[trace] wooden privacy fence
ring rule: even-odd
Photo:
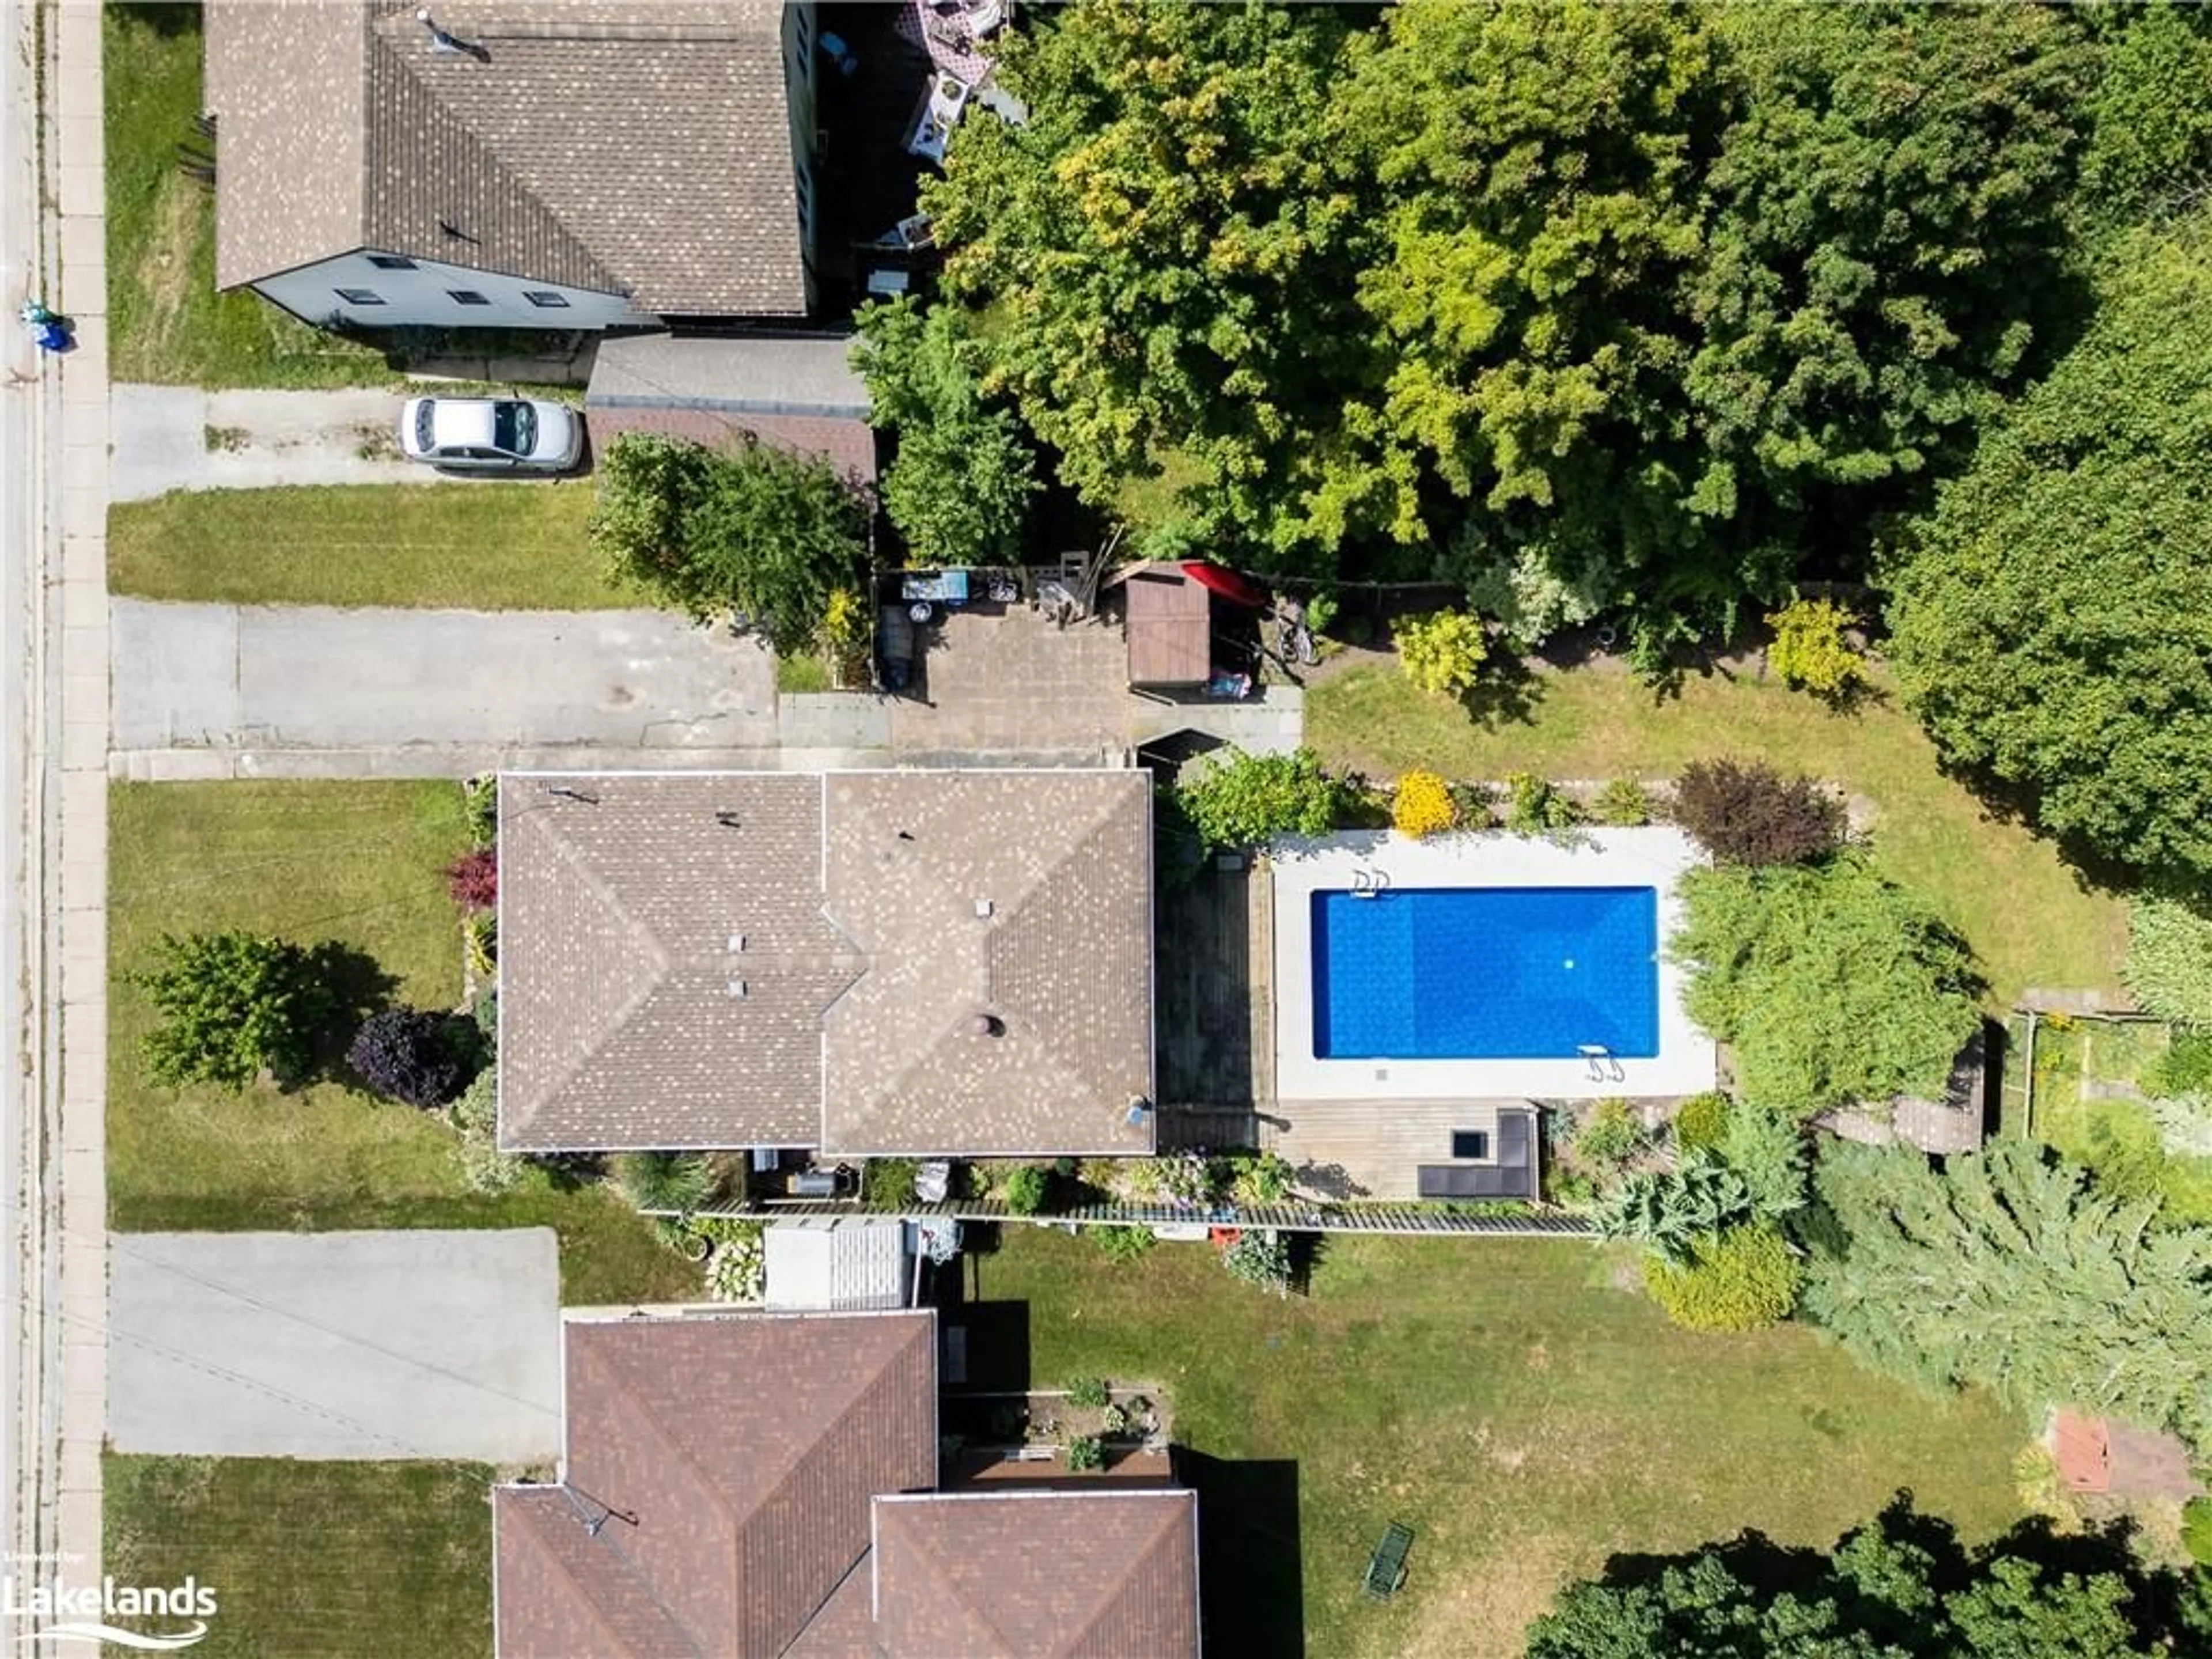
[[[1439,1205],[1377,1203],[1346,1206],[1279,1204],[1200,1208],[1164,1205],[1099,1204],[1076,1206],[1049,1213],[1018,1215],[999,1200],[967,1200],[939,1203],[871,1204],[857,1200],[773,1200],[746,1206],[722,1206],[693,1213],[754,1220],[872,1214],[943,1218],[976,1222],[1027,1222],[1044,1225],[1193,1226],[1277,1229],[1322,1233],[1591,1238],[1596,1234],[1584,1218],[1556,1209],[1535,1208],[1501,1213]]]

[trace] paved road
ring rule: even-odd
[[[171,604],[112,599],[113,745],[117,750],[408,750],[526,749],[576,746],[670,754],[672,764],[697,751],[772,750],[777,739],[773,657],[759,645],[657,611],[493,613]]]
[[[518,1231],[112,1235],[109,1433],[118,1451],[337,1459],[457,1458],[504,1463],[551,1462],[560,1442],[559,1280],[556,1234],[545,1228]]]
[[[190,387],[117,385],[111,394],[113,446],[110,471],[111,499],[121,501],[143,500],[171,491],[289,485],[455,482],[446,474],[399,458],[394,426],[403,398],[398,392],[374,390],[205,392]]]

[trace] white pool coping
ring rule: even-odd
[[[1279,842],[1272,856],[1276,1095],[1282,1100],[1495,1098],[1565,1099],[1686,1096],[1714,1088],[1717,1075],[1717,1046],[1682,1012],[1683,973],[1663,955],[1663,943],[1680,926],[1679,878],[1706,860],[1686,835],[1674,828],[1578,830],[1561,842],[1495,831],[1449,834],[1416,842],[1387,830],[1348,832]],[[1396,888],[1650,887],[1657,897],[1659,1036],[1656,1057],[1601,1061],[1600,1077],[1585,1060],[1316,1059],[1315,1055],[1310,894],[1317,890],[1348,890],[1363,871],[1381,871]]]

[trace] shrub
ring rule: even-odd
[[[1684,1148],[1717,1148],[1722,1145],[1729,1126],[1729,1102],[1725,1095],[1715,1091],[1694,1096],[1682,1103],[1673,1120],[1673,1130],[1677,1145]]]
[[[1337,599],[1328,592],[1316,593],[1306,602],[1304,613],[1306,624],[1310,633],[1317,638],[1326,635],[1340,614],[1340,606]]]
[[[1729,1167],[1740,1176],[1749,1191],[1754,1214],[1763,1219],[1778,1219],[1804,1207],[1807,1199],[1808,1150],[1803,1128],[1796,1118],[1741,1101],[1729,1107],[1719,1149]]]
[[[624,1197],[639,1211],[686,1214],[702,1206],[713,1194],[718,1183],[709,1159],[699,1153],[676,1152],[635,1152],[616,1154],[610,1164],[614,1182]]]
[[[914,1201],[915,1181],[919,1168],[916,1159],[878,1158],[870,1159],[862,1166],[861,1194],[868,1203],[893,1206],[904,1206]]]
[[[1474,687],[1487,650],[1487,634],[1480,619],[1463,612],[1439,611],[1423,617],[1403,618],[1393,627],[1393,638],[1407,678],[1419,690],[1457,696]]]
[[[1006,1178],[1003,1193],[1004,1200],[1010,1212],[1019,1217],[1034,1216],[1044,1208],[1048,1192],[1049,1176],[1044,1169],[1032,1165],[1024,1165],[1011,1171]]]
[[[1149,1227],[1134,1225],[1103,1225],[1089,1230],[1100,1251],[1110,1262],[1127,1265],[1145,1256],[1157,1243],[1156,1237]]]
[[[497,902],[497,852],[495,847],[479,847],[465,853],[447,866],[445,873],[450,895],[455,902],[471,912],[492,910]]]
[[[1212,1159],[1199,1152],[1184,1152],[1132,1162],[1127,1175],[1132,1195],[1142,1200],[1161,1201],[1187,1207],[1210,1208],[1218,1201],[1220,1173]]]
[[[1599,823],[1613,827],[1640,827],[1650,823],[1653,814],[1649,793],[1638,779],[1622,776],[1611,779],[1600,792],[1594,805],[1594,815]]]
[[[738,1223],[736,1229],[717,1239],[708,1255],[704,1277],[708,1291],[712,1299],[726,1303],[749,1304],[760,1303],[765,1292],[764,1230],[761,1223]]]
[[[1068,1385],[1066,1394],[1071,1405],[1079,1409],[1096,1409],[1106,1406],[1111,1397],[1106,1381],[1093,1376],[1076,1379]]]
[[[1272,1152],[1237,1161],[1231,1183],[1230,1196],[1234,1203],[1243,1206],[1262,1206],[1279,1203],[1290,1194],[1296,1174],[1288,1162]]]
[[[146,1039],[146,1054],[155,1080],[172,1086],[200,1081],[234,1090],[244,1089],[266,1067],[282,1085],[302,1080],[313,1067],[315,1042],[321,1029],[339,1010],[314,953],[289,941],[238,931],[184,936],[163,935],[160,966],[135,978],[164,1018]]]
[[[471,1191],[491,1196],[509,1192],[519,1183],[527,1165],[522,1158],[501,1152],[496,1146],[497,1071],[494,1066],[480,1071],[450,1107],[447,1118],[457,1134],[456,1158],[463,1182]]]
[[[1530,836],[1571,828],[1580,816],[1572,800],[1557,792],[1548,781],[1534,775],[1523,772],[1510,774],[1507,779],[1508,801],[1504,816],[1504,827],[1512,833]]]
[[[1121,1407],[1109,1404],[1103,1408],[1100,1416],[1101,1435],[1117,1435],[1125,1432],[1128,1425],[1128,1414]]]
[[[1292,1276],[1287,1246],[1273,1229],[1244,1231],[1234,1243],[1222,1253],[1223,1267],[1234,1278],[1285,1295]]]
[[[2138,897],[2130,908],[2129,944],[2121,978],[2142,1007],[2166,1020],[2212,1025],[2212,921],[2172,900]]]
[[[495,847],[498,837],[498,781],[495,775],[482,775],[468,779],[461,785],[463,815],[471,846],[478,848]]]
[[[1624,1100],[1611,1097],[1596,1102],[1575,1131],[1573,1146],[1577,1159],[1583,1164],[1602,1170],[1618,1170],[1638,1155],[1647,1145],[1647,1134]]]
[[[1751,1216],[1753,1202],[1747,1184],[1712,1151],[1687,1152],[1674,1169],[1647,1170],[1631,1175],[1590,1210],[1591,1223],[1601,1238],[1637,1240],[1657,1254],[1678,1262],[1689,1261],[1694,1243]]]
[[[2212,1032],[2176,1032],[2167,1052],[2157,1059],[2143,1073],[2143,1086],[2153,1097],[2178,1097],[2197,1094],[2212,1094]]]
[[[468,1067],[452,1017],[402,1006],[374,1013],[362,1024],[347,1052],[348,1065],[368,1087],[379,1095],[425,1109],[442,1106],[458,1096],[468,1079]]]
[[[470,970],[480,979],[489,979],[495,974],[497,961],[497,919],[495,911],[478,910],[468,914],[464,921],[462,933],[465,957]]]
[[[1765,763],[1718,760],[1693,763],[1684,769],[1677,783],[1673,816],[1718,862],[1754,866],[1805,863],[1830,856],[1841,843],[1846,825],[1842,803],[1816,781],[1802,776],[1786,780]]]
[[[1692,1243],[1688,1261],[1680,1266],[1657,1256],[1647,1258],[1643,1269],[1646,1288],[1674,1323],[1698,1331],[1747,1331],[1766,1328],[1787,1317],[1796,1306],[1803,1276],[1796,1255],[1778,1230],[1766,1224],[1737,1226]]]
[[[2212,1158],[2212,1095],[2193,1093],[2152,1098],[2144,1104],[2158,1131],[2160,1143],[2166,1152],[2173,1156]]]
[[[1448,786],[1456,823],[1461,827],[1470,830],[1486,829],[1494,822],[1493,803],[1490,789],[1481,783],[1454,782]]]
[[[2201,1565],[2212,1566],[2212,1497],[2199,1495],[2190,1499],[2185,1504],[2182,1513],[2181,1540],[2184,1548],[2192,1560]]]
[[[1441,776],[1431,771],[1416,770],[1403,775],[1397,786],[1392,806],[1392,825],[1401,834],[1416,840],[1454,828],[1458,814],[1448,785]]]
[[[1841,698],[1865,679],[1863,656],[1847,636],[1847,630],[1861,624],[1862,617],[1830,599],[1798,600],[1765,619],[1775,633],[1766,659],[1786,684],[1831,699]]]
[[[1082,1472],[1102,1469],[1104,1463],[1103,1448],[1100,1440],[1094,1437],[1080,1437],[1069,1440],[1066,1449],[1066,1465],[1070,1472]]]
[[[1206,848],[1259,846],[1288,835],[1318,836],[1329,833],[1352,804],[1351,789],[1343,779],[1327,771],[1313,750],[1303,748],[1287,754],[1252,755],[1238,750],[1210,765],[1194,781],[1179,786],[1175,799]]]

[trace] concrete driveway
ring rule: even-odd
[[[111,391],[110,496],[115,502],[143,500],[172,491],[295,485],[464,482],[400,457],[396,428],[404,393],[377,390],[204,392],[196,388],[118,384]]]
[[[110,1243],[108,1432],[115,1450],[160,1454],[345,1459],[447,1458],[519,1464],[551,1461],[560,1440],[559,1280],[556,1234],[545,1228],[504,1231],[396,1231],[314,1234],[112,1234]]]
[[[777,732],[774,658],[762,645],[659,611],[484,612],[178,604],[118,599],[111,601],[112,744],[126,775],[231,775],[254,772],[256,755],[317,750],[337,775],[459,775],[491,763],[574,761],[582,764],[774,764]],[[213,763],[163,769],[154,759],[163,755]]]

